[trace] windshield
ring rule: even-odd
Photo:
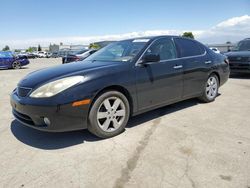
[[[98,61],[102,61],[129,62],[133,61],[133,60],[138,53],[140,52],[149,40],[150,39],[137,39],[133,40],[129,40],[117,42],[111,44],[105,47],[87,58],[87,60]]]
[[[242,40],[244,41],[240,41],[237,46],[236,46],[234,50],[237,51],[250,51],[250,40]]]
[[[8,58],[13,57],[13,53],[8,51],[9,52],[0,52],[0,58]]]

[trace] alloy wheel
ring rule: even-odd
[[[98,125],[103,131],[108,132],[112,132],[116,130],[121,126],[124,121],[127,114],[125,105],[123,101],[118,97],[109,97],[104,100],[99,107],[98,111],[97,112],[97,119]]]
[[[20,62],[16,62],[18,61],[14,62],[13,61],[12,68],[15,69],[20,69],[21,67],[21,66]]]
[[[207,82],[206,89],[206,93],[207,97],[211,100],[215,98],[217,96],[218,86],[217,79],[213,76],[209,77],[209,78]]]

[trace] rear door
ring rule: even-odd
[[[211,64],[212,62],[210,61],[209,54],[206,53],[206,49],[199,43],[193,40],[182,38],[178,38],[178,37],[174,39],[174,40],[178,50],[179,56],[183,61],[183,98],[187,98],[201,94],[202,92],[207,79],[208,72],[210,71]]]

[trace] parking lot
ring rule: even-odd
[[[90,134],[87,130],[64,133],[50,133],[42,132],[23,126],[13,119],[9,102],[9,95],[21,78],[32,71],[61,64],[61,59],[34,59],[27,67],[20,70],[0,70],[1,81],[0,90],[0,187],[107,187],[136,187],[147,188],[159,187],[170,188],[175,187],[196,188],[200,187],[219,188],[250,188],[250,76],[237,76],[232,78],[220,89],[219,94],[215,102],[207,104],[201,103],[195,99],[185,101],[143,114],[131,119],[124,133],[110,139],[102,140]]]

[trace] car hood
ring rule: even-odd
[[[82,75],[84,76],[86,72],[93,70],[100,69],[107,67],[114,66],[121,64],[121,62],[114,62],[94,61],[82,61],[73,63],[67,64],[65,64],[57,66],[50,68],[43,69],[33,72],[29,74],[21,80],[18,84],[18,86],[23,87],[31,88],[35,88],[48,82],[62,78],[72,76],[78,75]]]
[[[223,54],[227,56],[230,57],[250,57],[250,51],[232,51],[230,52]]]

